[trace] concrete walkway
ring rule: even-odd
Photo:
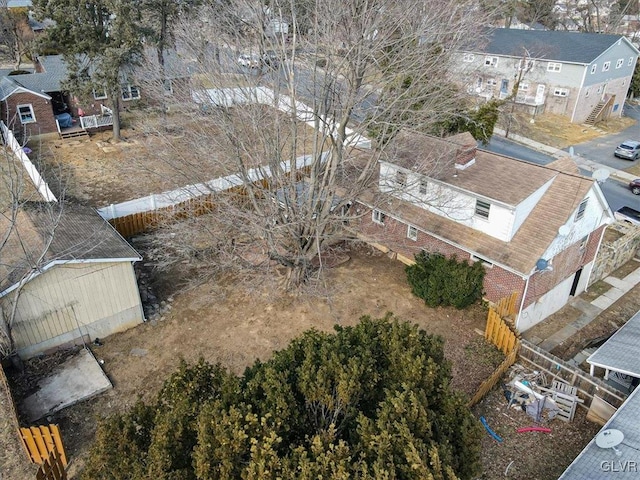
[[[600,313],[608,308],[636,285],[640,282],[640,267],[622,279],[610,276],[602,280],[612,286],[609,290],[592,301],[588,302],[580,297],[574,297],[568,304],[582,312],[580,316],[574,321],[556,332],[537,345],[548,352],[566,340],[593,321]]]

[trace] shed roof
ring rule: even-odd
[[[522,56],[525,47],[531,57],[543,59],[574,63],[589,64],[617,42],[625,38],[619,35],[560,31],[524,30],[499,28],[489,34],[486,43],[480,44],[471,49],[485,53],[508,56]]]
[[[93,208],[72,204],[59,205],[43,202],[26,202],[15,212],[5,212],[0,217],[0,232],[10,232],[6,243],[0,252],[0,295],[8,293],[25,275],[41,273],[55,263],[62,262],[134,261],[142,258]]]
[[[627,374],[636,377],[640,377],[640,357],[638,347],[640,344],[640,310],[619,329],[597,350],[587,360],[588,363],[593,365]]]
[[[640,388],[636,388],[623,404],[618,409],[601,430],[614,429],[620,430],[624,435],[623,442],[616,448],[621,452],[620,456],[610,449],[604,449],[596,445],[594,437],[563,473],[558,480],[581,480],[595,478],[599,480],[622,480],[638,478],[638,454],[640,446]]]

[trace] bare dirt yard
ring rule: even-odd
[[[231,283],[205,283],[181,293],[170,293],[170,286],[178,279],[168,278],[162,280],[165,284],[157,287],[169,296],[157,299],[164,305],[162,316],[128,331],[104,339],[104,346],[90,346],[96,357],[104,362],[103,368],[113,383],[113,389],[90,400],[69,408],[53,416],[52,421],[60,425],[68,454],[72,460],[70,471],[72,479],[77,475],[92,439],[98,418],[130,407],[139,397],[150,399],[156,394],[163,381],[176,366],[181,358],[192,362],[202,357],[211,362],[220,362],[234,372],[240,373],[258,358],[265,359],[275,350],[285,347],[291,339],[310,328],[329,331],[336,325],[353,325],[363,315],[379,317],[390,311],[400,318],[416,323],[429,332],[446,338],[445,352],[453,367],[453,388],[471,396],[502,359],[502,355],[474,331],[485,327],[486,311],[481,305],[464,311],[445,308],[430,309],[412,295],[406,282],[403,265],[366,246],[355,246],[347,252],[347,261],[329,271],[326,289],[319,289],[316,295],[292,296],[267,287],[240,288]],[[18,400],[29,392],[42,373],[48,371],[52,362],[39,359],[29,363],[25,375],[12,377],[14,394]]]

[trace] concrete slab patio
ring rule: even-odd
[[[81,351],[63,363],[48,377],[40,381],[38,391],[25,399],[21,406],[20,411],[26,415],[29,422],[34,422],[41,418],[112,388],[112,384],[91,352],[87,349],[82,349]]]

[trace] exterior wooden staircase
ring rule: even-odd
[[[604,119],[604,115],[607,111],[607,108],[611,106],[615,97],[616,96],[608,96],[603,99],[596,105],[587,118],[584,123],[588,125],[594,125],[598,122]]]

